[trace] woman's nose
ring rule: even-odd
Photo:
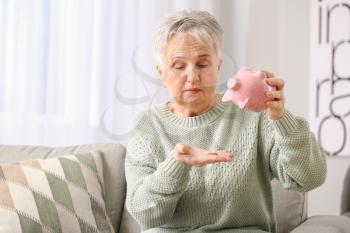
[[[199,80],[199,71],[194,68],[192,69],[190,69],[187,75],[187,82],[191,82],[192,83]]]

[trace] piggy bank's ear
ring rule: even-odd
[[[223,98],[222,99],[223,102],[227,102],[232,101],[232,95],[231,90],[227,90],[224,94]]]
[[[228,88],[235,90],[239,89],[240,85],[241,84],[239,79],[233,78],[232,78],[228,80],[227,85]]]

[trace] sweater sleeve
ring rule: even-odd
[[[148,141],[139,134],[134,134],[129,140],[127,146],[127,151],[125,163],[125,169],[127,185],[127,189],[126,206],[131,215],[139,222],[143,230],[160,226],[166,223],[172,217],[179,199],[186,189],[189,181],[189,171],[192,167],[176,161],[172,153],[162,162],[157,164],[155,160],[155,154],[160,152],[152,151]]]
[[[266,113],[262,114],[263,142],[265,145],[265,152],[268,156],[269,167],[273,177],[277,178],[285,188],[303,192],[309,191],[321,185],[324,181],[326,177],[326,160],[325,153],[317,142],[313,133],[309,129],[308,123],[304,119],[297,117],[286,111],[283,117],[279,120],[275,121],[268,119]]]

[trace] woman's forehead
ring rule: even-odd
[[[178,58],[197,57],[201,58],[202,57],[207,57],[212,55],[215,51],[213,47],[201,41],[190,35],[185,35],[183,36],[178,36],[174,37],[168,41],[167,50],[167,57],[171,59]]]
[[[180,59],[195,58],[201,59],[202,58],[210,58],[211,56],[211,54],[207,53],[194,52],[192,53],[175,53],[169,58],[172,60]]]

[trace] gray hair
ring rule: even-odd
[[[189,33],[197,39],[209,45],[213,45],[219,57],[220,55],[221,46],[223,31],[217,20],[209,13],[205,11],[180,11],[165,16],[160,22],[157,26],[154,35],[153,39],[154,53],[156,61],[160,64],[162,63],[162,57],[167,44],[170,39],[174,36]]]

